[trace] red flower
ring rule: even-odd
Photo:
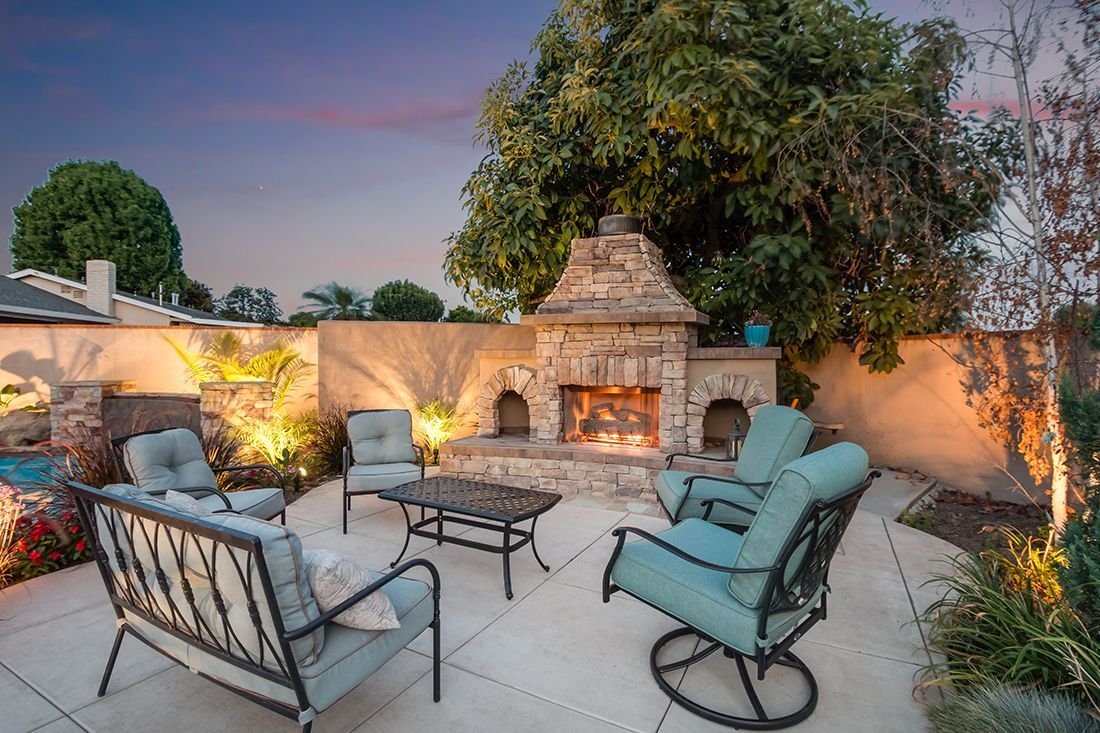
[[[80,529],[80,527],[76,525],[72,525],[67,528],[70,534],[75,534],[79,533]]]
[[[41,553],[36,550],[30,552],[29,557],[32,563],[39,566],[43,562],[42,558]]]
[[[19,541],[16,546],[18,551],[25,552],[29,549],[29,544],[25,538]]]
[[[76,541],[75,548],[77,552],[83,552],[88,547],[84,539]]]
[[[48,559],[52,561],[56,561],[62,558],[62,553],[55,550],[49,554]]]
[[[21,516],[17,521],[17,526],[24,527],[30,524],[31,520],[25,516]]]
[[[68,521],[74,517],[74,514],[70,512],[64,515],[63,518],[64,521]]]

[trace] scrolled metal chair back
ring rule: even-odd
[[[194,518],[152,507],[76,483],[69,485],[111,601],[120,617],[132,615],[227,662],[291,687],[297,674],[294,651],[282,635],[285,631],[259,538],[234,529],[215,526]]]
[[[779,568],[771,573],[768,582],[769,612],[781,612],[799,609],[810,603],[827,581],[830,564],[861,499],[879,472],[872,471],[863,482],[829,501],[820,500],[811,505],[803,514],[796,530],[780,555]]]

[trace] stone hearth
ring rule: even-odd
[[[568,495],[588,493],[655,500],[654,479],[670,452],[700,452],[704,446],[705,418],[713,402],[738,403],[749,421],[759,406],[774,400],[776,348],[698,349],[698,327],[709,322],[672,284],[659,249],[643,234],[622,234],[573,240],[568,266],[551,295],[530,315],[521,316],[521,324],[534,328],[534,343],[530,351],[479,353],[484,381],[478,403],[478,437],[454,441],[441,448],[441,469],[445,474],[555,491]],[[525,401],[529,420],[527,437],[502,436],[502,401],[509,394]],[[691,470],[714,470],[715,464],[698,462]],[[585,431],[598,433],[598,440],[585,443]],[[588,393],[599,395],[586,402],[582,397]]]

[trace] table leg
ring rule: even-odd
[[[390,568],[394,568],[403,557],[409,545],[413,523],[409,515],[407,508],[403,502],[398,502],[398,503],[402,510],[406,520],[407,530],[405,541],[400,553],[396,560],[391,563]]]
[[[437,509],[437,534],[441,537],[437,541],[437,546],[441,546],[443,543],[442,537],[443,533],[443,514],[441,509]]]
[[[550,572],[550,567],[542,561],[537,551],[535,543],[535,528],[538,516],[533,518],[530,530],[530,542],[534,556],[539,565],[547,572]]]
[[[506,599],[511,600],[513,596],[510,573],[510,547],[511,523],[505,523],[503,531],[503,570]]]

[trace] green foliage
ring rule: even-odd
[[[1041,689],[1016,689],[1003,684],[991,683],[977,686],[960,692],[930,710],[929,716],[935,733],[1070,733],[1100,733],[1100,722],[1084,713],[1078,706],[1064,696],[1051,693]]]
[[[464,423],[464,417],[453,402],[440,399],[436,399],[417,405],[415,410],[417,435],[427,450],[428,458],[434,458],[437,454],[439,446],[448,441]]]
[[[220,317],[236,321],[259,323],[270,325],[277,324],[282,320],[283,313],[277,302],[277,296],[270,290],[265,287],[254,288],[238,283],[228,293],[215,300],[215,312]]]
[[[261,461],[277,468],[283,475],[292,477],[298,467],[302,448],[308,438],[311,422],[309,418],[291,417],[277,412],[270,420],[245,419],[235,426],[235,435],[244,444],[246,453],[251,452]]]
[[[466,306],[459,305],[451,309],[443,319],[444,322],[461,323],[500,323],[502,320],[474,310]]]
[[[168,342],[187,366],[192,379],[197,383],[209,382],[266,381],[273,383],[273,411],[278,414],[285,413],[287,399],[298,387],[301,379],[312,373],[314,365],[302,359],[299,352],[285,343],[278,342],[266,349],[246,349],[239,336],[231,331],[223,331],[213,338],[202,353],[194,353],[165,337]]]
[[[342,453],[348,443],[347,426],[347,407],[334,405],[327,407],[309,415],[310,425],[308,435],[302,448],[303,456],[302,462],[310,475],[317,476],[339,475],[342,471]]]
[[[1075,388],[1067,373],[1059,389],[1059,408],[1065,434],[1071,449],[1075,465],[1081,474],[1078,484],[1083,487],[1084,506],[1066,522],[1062,536],[1067,562],[1061,573],[1061,579],[1068,599],[1088,621],[1092,628],[1100,630],[1100,389],[1089,387]],[[1093,317],[1090,341],[1094,348],[1100,347],[1100,308]]]
[[[288,325],[301,328],[312,328],[316,327],[319,320],[314,314],[302,311],[298,311],[290,315],[287,319]]]
[[[925,509],[915,512],[908,510],[904,510],[898,518],[900,523],[927,533],[932,533],[935,525],[935,515],[932,509]]]
[[[49,411],[49,407],[46,403],[39,401],[32,404],[22,405],[17,408],[13,406],[14,402],[23,397],[21,389],[11,384],[5,384],[0,389],[0,414],[11,409],[16,409],[27,412],[36,413],[43,413]]]
[[[213,313],[215,309],[213,293],[212,289],[203,283],[191,278],[187,278],[180,299],[180,304],[186,307],[192,308],[203,311]]]
[[[529,312],[550,292],[565,266],[571,239],[592,234],[600,215],[619,211],[643,216],[673,275],[686,278],[686,295],[712,318],[711,339],[722,340],[737,332],[753,309],[764,309],[776,319],[773,337],[791,359],[819,359],[838,337],[851,340],[870,369],[887,372],[898,364],[897,337],[958,323],[960,292],[978,252],[971,235],[985,226],[995,188],[990,171],[965,159],[971,135],[949,107],[966,47],[953,26],[940,20],[907,27],[843,0],[635,0],[562,0],[533,42],[538,58],[532,69],[515,62],[489,89],[479,123],[479,141],[490,150],[463,188],[468,220],[449,240],[446,272],[481,311],[499,316],[514,308]]]
[[[1025,537],[1016,530],[1004,528],[1007,547],[963,555],[950,561],[952,572],[935,576],[932,582],[941,583],[946,592],[925,614],[930,625],[929,644],[933,651],[943,655],[944,661],[925,668],[930,682],[966,686],[992,681],[1018,686],[1037,685],[1048,690],[1060,690],[1080,704],[1091,707],[1100,706],[1100,647],[1083,621],[1062,595],[1057,576],[1066,559],[1052,536],[1042,539]]]
[[[392,281],[377,288],[372,295],[372,313],[376,319],[388,321],[420,321],[437,322],[443,317],[445,308],[442,299],[435,293],[405,279],[404,281]]]
[[[371,320],[371,299],[358,289],[331,282],[326,285],[315,288],[303,293],[301,297],[314,302],[310,305],[305,306],[305,310],[319,320]]]
[[[10,239],[13,268],[32,268],[76,280],[83,279],[86,259],[107,259],[115,262],[118,288],[146,296],[163,284],[166,292],[182,292],[187,279],[183,272],[180,236],[167,204],[160,192],[131,171],[121,168],[117,162],[77,160],[60,163],[52,169],[46,182],[31,189],[21,204],[13,208],[14,226]]]

